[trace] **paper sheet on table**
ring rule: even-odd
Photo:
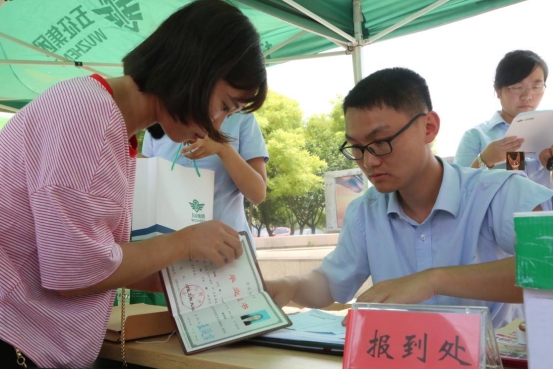
[[[341,322],[344,316],[320,311],[315,309],[306,311],[303,309],[298,312],[289,314],[289,318],[294,324],[288,328],[279,330],[255,337],[249,341],[254,343],[276,347],[312,352],[321,352],[342,355],[345,343],[346,327],[342,326]]]
[[[280,339],[286,342],[295,343],[310,342],[320,344],[327,344],[344,345],[345,341],[345,334],[340,335],[308,332],[296,331],[288,329],[281,329],[276,331],[265,334],[261,336],[256,337],[253,339],[267,338]]]
[[[294,324],[286,329],[302,332],[325,334],[333,335],[344,338],[346,331],[346,327],[341,324],[344,317],[330,314],[320,310],[314,309],[306,312],[289,315],[289,318],[292,322]]]
[[[553,142],[553,110],[542,110],[538,111],[531,111],[518,114],[513,120],[504,137],[512,136],[516,136],[520,138],[524,138],[525,141],[517,151],[530,152],[534,152],[538,155],[543,150],[552,146]]]

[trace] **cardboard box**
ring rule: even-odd
[[[169,334],[176,330],[173,320],[167,307],[157,306],[140,303],[141,304],[126,304],[125,309],[126,316],[125,323],[125,340],[133,340],[142,338]],[[113,306],[105,338],[107,340],[117,342],[120,340],[121,326],[121,306]]]
[[[516,235],[516,284],[524,288],[524,299],[528,361],[530,369],[553,368],[553,295],[552,291],[553,285],[553,222],[552,211],[548,212],[514,213],[514,220]]]

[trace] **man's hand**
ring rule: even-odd
[[[516,152],[521,146],[524,141],[524,138],[519,138],[515,136],[509,136],[501,139],[490,142],[486,147],[481,153],[481,159],[485,162],[487,166],[492,167],[496,163],[506,160],[506,152]]]
[[[431,282],[431,269],[399,278],[382,281],[375,284],[360,295],[355,302],[376,303],[418,304],[432,297],[436,294]],[[341,322],[342,326],[347,326],[348,315]]]
[[[430,298],[436,294],[431,281],[431,269],[399,278],[382,281],[375,284],[363,293],[357,298],[356,302],[413,304],[417,304]]]
[[[276,280],[268,281],[265,282],[269,294],[273,299],[278,306],[282,307],[288,304],[294,297],[296,293],[298,285],[295,282],[293,277],[287,277]]]
[[[210,260],[219,267],[232,262],[242,254],[242,246],[236,231],[224,223],[218,220],[212,220],[186,227],[176,232],[171,233],[167,235],[173,245],[184,248],[186,257],[192,260]]]

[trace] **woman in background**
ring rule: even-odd
[[[459,144],[455,157],[454,162],[462,166],[477,168],[484,167],[498,169],[506,169],[506,153],[518,151],[524,139],[512,136],[504,137],[515,116],[522,112],[533,111],[537,109],[543,97],[548,75],[548,68],[546,62],[534,52],[527,50],[515,50],[506,54],[497,66],[494,84],[494,88],[501,105],[501,110],[494,113],[491,119],[465,132]],[[530,179],[547,187],[552,188],[549,172],[545,167],[548,155],[552,148],[537,148],[537,153],[525,153],[525,171]]]

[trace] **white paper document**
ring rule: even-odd
[[[553,143],[553,110],[542,110],[538,111],[531,111],[518,114],[513,120],[504,137],[515,136],[525,139],[522,145],[517,151],[540,154],[539,153],[543,150],[551,147]]]

